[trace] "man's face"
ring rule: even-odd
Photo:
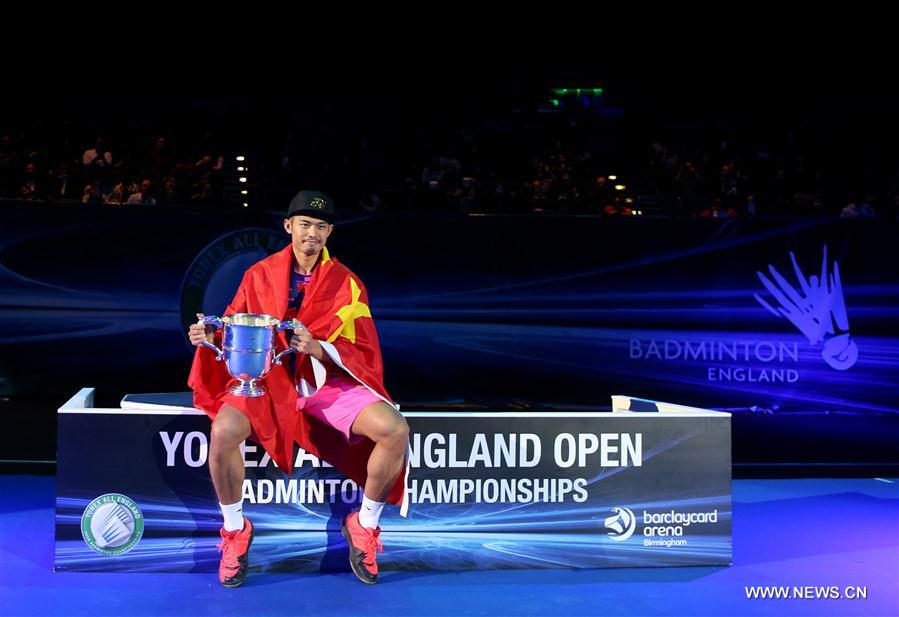
[[[306,255],[315,255],[321,251],[334,227],[325,221],[304,215],[296,215],[284,221],[285,230],[291,235],[293,248]]]

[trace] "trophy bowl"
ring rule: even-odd
[[[298,330],[304,327],[298,320],[281,321],[267,314],[238,313],[223,317],[211,316],[204,317],[199,323],[223,328],[223,337],[222,350],[207,341],[202,344],[216,352],[216,360],[225,361],[228,373],[239,382],[228,387],[228,391],[239,396],[254,397],[261,396],[267,391],[261,381],[271,369],[273,363],[280,365],[282,357],[295,351],[290,348],[275,355],[274,342],[274,333],[284,330]]]

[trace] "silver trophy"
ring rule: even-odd
[[[201,343],[216,352],[216,361],[225,360],[228,371],[239,382],[227,388],[230,393],[248,397],[260,397],[266,392],[265,388],[259,381],[270,371],[272,363],[280,365],[282,357],[296,351],[290,347],[274,356],[274,333],[286,330],[304,330],[303,324],[296,320],[281,321],[269,315],[263,314],[239,313],[223,317],[207,316],[198,321],[204,325],[213,325],[224,329],[222,350],[208,342]]]

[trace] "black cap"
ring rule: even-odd
[[[290,202],[287,214],[288,219],[295,215],[305,215],[331,223],[333,223],[335,216],[333,202],[330,197],[321,192],[315,191],[300,191]]]

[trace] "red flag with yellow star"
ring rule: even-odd
[[[288,361],[282,366],[273,365],[265,379],[266,395],[255,398],[236,396],[227,392],[226,387],[231,379],[223,362],[216,362],[214,352],[198,346],[188,383],[194,391],[194,404],[213,418],[224,403],[235,406],[249,417],[253,430],[253,438],[266,449],[280,469],[291,472],[294,440],[308,452],[329,463],[363,487],[367,476],[367,460],[375,444],[367,439],[349,446],[342,434],[307,414],[296,410],[299,386],[300,390],[321,387],[326,369],[306,354],[296,359],[294,373],[288,371]],[[391,406],[396,407],[383,385],[383,367],[378,337],[368,304],[367,292],[358,277],[323,249],[321,258],[304,290],[303,302],[296,316],[321,344],[330,358],[351,376]],[[293,261],[292,246],[288,247],[255,264],[247,271],[235,296],[223,315],[245,312],[271,315],[283,320],[294,316],[288,307],[290,277]],[[388,495],[388,501],[395,504],[404,504],[407,466]],[[279,352],[289,345],[285,331],[275,334],[275,347]]]
[[[304,300],[297,317],[323,346],[330,357],[348,373],[388,403],[393,404],[383,384],[383,367],[378,337],[368,304],[368,295],[362,282],[347,268],[326,254],[305,289],[309,299]],[[299,367],[299,377],[307,380],[308,384],[315,384],[315,373],[311,360],[307,355]]]

